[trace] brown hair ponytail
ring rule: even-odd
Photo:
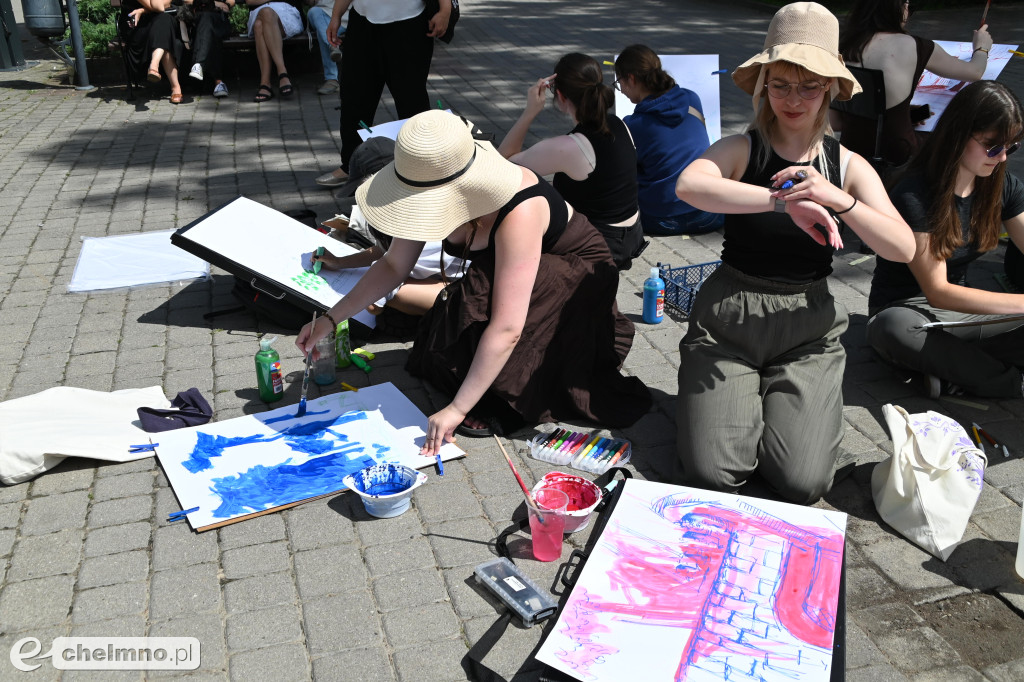
[[[617,77],[621,80],[627,76],[631,76],[635,79],[636,83],[656,97],[661,96],[676,85],[671,75],[664,71],[659,56],[650,48],[641,44],[635,44],[629,46],[622,51],[615,62],[615,70]]]
[[[601,66],[595,59],[580,53],[570,53],[560,59],[554,69],[556,76],[554,80],[555,89],[575,106],[577,120],[584,126],[597,131],[602,134],[611,134],[607,122],[607,114],[614,102],[614,92],[612,88],[604,84]]]

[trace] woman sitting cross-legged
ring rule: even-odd
[[[735,69],[732,80],[754,98],[755,120],[747,134],[727,137],[717,142],[680,174],[677,187],[680,198],[702,210],[725,213],[722,265],[701,285],[693,305],[686,334],[680,344],[677,481],[682,484],[735,492],[756,472],[778,495],[792,502],[811,504],[830,490],[843,434],[842,391],[845,354],[840,338],[848,323],[847,311],[830,293],[828,283],[835,248],[841,246],[835,215],[878,253],[894,261],[909,261],[914,251],[913,235],[892,205],[876,172],[865,159],[841,147],[829,134],[827,114],[831,98],[848,99],[859,87],[838,55],[838,21],[818,3],[800,2],[784,6],[773,16],[762,52]]]
[[[624,377],[619,371],[632,343],[634,328],[615,306],[618,274],[604,240],[583,215],[572,210],[547,182],[528,169],[509,163],[487,142],[475,141],[465,121],[437,109],[413,116],[399,131],[394,161],[357,190],[357,200],[369,223],[394,238],[389,248],[340,302],[327,311],[328,322],[303,327],[295,343],[304,353],[333,328],[332,322],[353,315],[407,278],[427,241],[442,239],[445,251],[472,261],[464,276],[445,290],[422,321],[406,368],[452,397],[449,405],[430,416],[423,453],[431,456],[457,432],[477,436],[488,423],[495,432],[533,423],[585,416],[608,428],[630,425],[646,413],[652,403],[647,387],[636,377]]]
[[[630,45],[620,53],[615,62],[618,89],[636,106],[633,113],[624,118],[636,146],[638,194],[641,222],[644,235],[702,234],[720,228],[723,223],[723,215],[699,210],[679,199],[675,193],[675,184],[680,172],[710,146],[700,98],[695,92],[678,86],[670,75],[662,69],[660,57],[646,45]]]
[[[646,247],[639,219],[637,196],[636,150],[625,124],[610,111],[614,101],[614,90],[604,83],[600,63],[586,55],[572,52],[559,59],[553,75],[538,80],[528,91],[526,108],[498,147],[502,155],[540,175],[554,174],[553,186],[572,207],[584,215],[604,235],[618,269],[630,269],[632,260]],[[544,108],[547,90],[553,93],[554,106],[577,125],[567,134],[545,139],[525,150],[521,148],[531,123]]]
[[[960,90],[950,103],[901,182],[892,189],[893,201],[913,230],[918,247],[910,266],[878,258],[870,292],[867,340],[883,359],[921,374],[923,390],[932,397],[962,390],[982,397],[1021,398],[1024,394],[1021,369],[1024,365],[1024,320],[1000,321],[1001,316],[1024,314],[1024,295],[972,289],[966,280],[969,263],[995,248],[1004,226],[1016,246],[1024,246],[1024,182],[1005,171],[1007,156],[1019,149],[1024,132],[1021,104],[1007,87],[992,81],[977,81]],[[960,322],[968,325],[928,329],[923,325],[935,322]]]
[[[183,98],[177,66],[181,60],[184,46],[177,34],[177,23],[173,14],[167,12],[171,5],[170,0],[125,0],[123,17],[126,24],[121,30],[127,31],[128,60],[133,70],[141,72],[144,68],[147,72],[147,81],[158,84],[162,79],[161,66],[171,87],[170,101],[174,104],[180,104]]]
[[[291,37],[303,31],[302,19],[298,9],[289,3],[276,0],[245,0],[251,10],[248,21],[248,33],[255,41],[257,57],[260,69],[260,84],[253,100],[258,103],[269,101],[274,95],[271,85],[272,68],[276,68],[278,76],[280,94],[284,99],[289,97],[295,92],[284,61],[283,50],[283,40]]]

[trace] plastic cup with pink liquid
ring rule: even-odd
[[[565,492],[551,488],[543,488],[533,492],[533,498],[538,509],[528,504],[529,521],[531,530],[533,557],[539,561],[555,561],[561,557],[563,536],[566,519],[566,510],[569,500]]]

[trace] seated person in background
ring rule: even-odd
[[[420,324],[406,368],[452,398],[448,405],[429,417],[423,454],[432,456],[456,432],[475,436],[520,425],[585,416],[609,428],[631,425],[650,410],[649,389],[637,378],[623,376],[619,371],[633,341],[634,327],[616,308],[618,274],[604,240],[583,215],[573,210],[545,180],[526,168],[507,162],[489,143],[475,141],[467,124],[458,117],[436,109],[413,116],[398,132],[395,160],[357,190],[358,203],[371,225],[394,238],[389,248],[343,299],[327,311],[325,323],[306,324],[295,342],[304,354],[341,321],[357,312],[406,280],[427,241],[443,240],[444,252],[472,260],[463,277],[441,294]]]
[[[338,67],[342,52],[340,47],[333,46],[327,37],[326,31],[332,15],[334,6],[334,0],[306,0],[310,8],[307,13],[307,22],[315,31],[317,37],[324,74],[324,82],[318,90],[318,94],[323,95],[335,94],[339,92]],[[348,17],[348,10],[341,17],[337,34],[338,38],[345,33]]]
[[[258,103],[269,101],[274,95],[270,82],[272,68],[276,68],[278,74],[279,92],[283,98],[288,98],[293,94],[294,89],[284,62],[282,41],[303,31],[302,19],[300,13],[293,5],[275,0],[245,0],[250,9],[248,23],[248,34],[254,38],[260,71],[260,84],[253,100]]]
[[[170,102],[176,104],[181,103],[183,97],[177,67],[181,60],[184,46],[177,34],[177,22],[174,15],[165,11],[171,7],[171,0],[125,0],[122,14],[128,25],[120,27],[127,36],[128,61],[134,70],[140,72],[145,69],[149,83],[159,83],[162,79],[160,66],[167,76],[171,89]]]
[[[916,254],[908,266],[878,257],[870,291],[867,340],[885,361],[921,373],[925,390],[931,397],[964,391],[983,397],[1021,398],[1024,361],[1024,322],[1019,320],[958,327],[922,328],[928,322],[984,322],[1009,314],[1024,314],[1024,295],[972,289],[965,281],[969,263],[995,248],[1003,226],[1017,246],[1024,245],[1024,183],[1006,171],[1006,157],[1019,148],[1024,131],[1021,104],[1007,87],[992,81],[977,81],[963,88],[950,103],[901,182],[891,192],[894,203],[914,231],[917,244]]]
[[[190,77],[199,81],[206,79],[213,80],[213,96],[219,98],[228,96],[228,88],[221,78],[222,72],[222,41],[231,34],[229,15],[235,4],[235,0],[185,0],[192,8],[195,15],[193,46],[193,57],[194,63],[189,73]]]
[[[618,88],[635,106],[634,113],[624,118],[636,146],[639,209],[644,235],[702,234],[720,228],[724,222],[722,214],[708,213],[692,207],[678,198],[675,193],[675,182],[682,170],[707,149],[709,144],[700,98],[696,93],[678,86],[670,75],[663,70],[659,56],[648,47],[640,44],[626,47],[614,62]]]
[[[835,248],[841,247],[835,215],[873,249],[895,261],[909,261],[914,251],[913,235],[891,203],[876,172],[862,157],[846,150],[827,134],[829,101],[833,98],[850,99],[859,86],[838,55],[838,21],[824,6],[810,1],[787,4],[771,20],[763,50],[733,72],[733,82],[754,99],[755,119],[747,134],[727,136],[713,145],[679,175],[678,196],[703,210],[726,214],[721,266],[701,285],[691,309],[687,331],[680,344],[676,483],[736,493],[756,471],[781,498],[800,504],[812,504],[831,489],[844,431],[842,386],[846,355],[840,339],[848,324],[848,311],[828,290]]]
[[[930,40],[907,34],[905,27],[910,15],[910,3],[905,0],[858,0],[847,17],[840,41],[840,51],[847,64],[883,71],[887,110],[884,117],[881,151],[884,160],[895,167],[905,164],[920,146],[911,120],[910,101],[924,68],[942,77],[964,81],[975,81],[984,75],[992,39],[985,25],[973,33],[974,51],[970,61],[963,61],[946,53],[944,49]],[[876,121],[833,111],[833,127],[842,133],[842,145],[870,159],[875,149]]]
[[[502,155],[542,176],[554,174],[552,184],[571,206],[585,216],[605,237],[617,267],[625,271],[646,246],[638,214],[636,151],[625,124],[610,111],[614,101],[614,91],[604,83],[600,64],[590,56],[571,52],[558,60],[554,75],[539,79],[528,91],[526,108],[497,148]],[[547,90],[553,92],[555,108],[570,118],[576,125],[568,134],[542,140],[528,149],[522,150],[526,134],[535,117],[543,110]]]

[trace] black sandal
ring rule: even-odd
[[[257,103],[266,102],[274,98],[274,94],[272,89],[269,85],[261,84],[258,88],[257,94],[255,96],[253,101]]]
[[[457,434],[475,438],[482,438],[491,437],[495,432],[490,424],[476,428],[470,427],[464,422],[455,428],[455,433]],[[482,420],[478,419],[478,421],[486,421]]]
[[[292,84],[288,83],[289,84],[279,84],[279,93],[283,98],[287,98],[291,96],[294,92],[294,88]],[[289,73],[280,73],[278,77],[279,81],[285,78],[290,78]]]

